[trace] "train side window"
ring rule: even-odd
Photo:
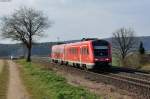
[[[84,55],[89,55],[89,49],[86,47],[82,48],[81,49],[81,54]]]
[[[84,55],[84,48],[81,48],[81,54]]]
[[[86,48],[86,54],[89,55],[89,50],[90,49]]]
[[[72,55],[72,49],[71,47],[70,52]]]
[[[74,48],[74,53],[76,56],[76,48]]]
[[[87,53],[89,56],[89,48],[87,48]]]
[[[76,49],[72,48],[72,54],[75,54],[75,50]]]
[[[80,54],[82,55],[82,47],[80,50]]]
[[[68,48],[69,52],[68,50],[69,54],[71,54],[71,50],[69,49]]]
[[[86,55],[86,48],[84,48],[84,55]]]
[[[77,48],[75,48],[75,55],[77,55]]]
[[[86,55],[86,48],[84,47],[80,49],[82,50],[81,51],[82,55]]]
[[[75,48],[75,53],[77,56],[77,48]]]
[[[72,48],[72,54],[74,54],[74,48]]]
[[[72,55],[74,51],[73,52],[73,48],[71,49],[72,51]]]
[[[69,54],[71,54],[71,49],[69,47]]]
[[[68,50],[68,57],[69,55],[70,53],[71,55],[71,51],[69,47]]]
[[[74,54],[74,49],[72,47],[72,54]]]
[[[84,48],[84,55],[86,55],[86,48]]]
[[[87,48],[85,48],[85,55],[87,55]]]
[[[77,55],[77,48],[71,48],[70,51],[70,53],[75,55],[76,53]]]
[[[74,48],[74,53],[76,56],[76,48]]]
[[[78,48],[76,48],[76,54],[78,54]]]

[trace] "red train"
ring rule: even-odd
[[[80,67],[82,68],[91,69],[103,66],[110,66],[111,62],[112,62],[111,51],[111,47],[110,43],[104,40],[94,39],[84,39],[83,41],[72,43],[56,45],[52,46],[51,58],[52,62],[63,64],[67,64]]]

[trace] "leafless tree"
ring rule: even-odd
[[[120,29],[113,33],[112,42],[113,50],[116,55],[120,58],[123,65],[124,65],[124,61],[127,55],[132,52],[136,50],[137,48],[138,40],[136,38],[134,33],[136,33],[130,28],[120,28]]]
[[[40,11],[38,11],[32,8],[28,8],[24,7],[15,11],[12,15],[6,16],[5,15],[2,19],[2,25],[1,29],[2,35],[4,38],[11,38],[13,40],[21,41],[27,48],[28,49],[27,62],[30,62],[31,60],[31,56],[32,44],[35,37],[40,36],[40,37],[44,35],[43,34],[44,30],[48,28],[50,25],[50,21],[49,23],[48,17],[44,16],[44,14]]]

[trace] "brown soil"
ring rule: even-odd
[[[8,91],[7,95],[7,99],[29,99],[29,96],[25,89],[25,88],[21,81],[19,74],[19,70],[16,64],[12,61],[8,61],[9,69],[10,73],[9,80]]]

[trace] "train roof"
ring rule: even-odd
[[[69,43],[61,44],[53,45],[56,46],[65,46],[67,44],[68,45],[81,44],[85,43],[94,42],[92,43],[99,42],[108,43],[108,41],[102,39],[92,38],[84,38],[80,41]]]
[[[97,38],[82,38],[81,41],[85,41],[94,40],[100,40]]]

